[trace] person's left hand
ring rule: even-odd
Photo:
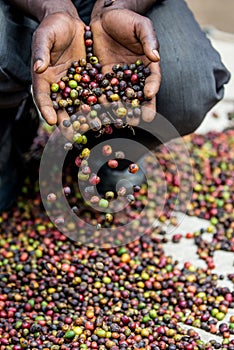
[[[159,63],[160,58],[158,51],[159,47],[152,23],[148,18],[126,9],[115,9],[104,12],[101,16],[94,16],[91,19],[91,27],[93,35],[94,45],[94,54],[98,57],[103,69],[103,73],[111,72],[114,64],[118,64],[125,63],[129,64],[134,63],[140,58],[144,65],[150,67],[151,75],[147,77],[144,89],[144,94],[150,100],[143,105],[149,108],[144,108],[142,119],[147,122],[151,122],[154,118],[156,113],[156,95],[159,89],[161,80],[160,64]]]

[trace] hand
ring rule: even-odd
[[[67,14],[59,13],[55,13],[44,18],[33,36],[32,45],[32,73],[33,93],[35,101],[44,119],[51,125],[61,123],[63,119],[68,119],[67,113],[63,110],[55,111],[50,96],[50,85],[55,82],[57,82],[67,73],[67,69],[71,66],[71,61],[86,57],[83,34],[85,26],[78,16],[75,18]]]
[[[103,73],[111,72],[113,64],[128,63],[134,63],[137,59],[141,59],[144,65],[149,67],[151,71],[151,75],[146,79],[146,83],[144,89],[145,96],[151,100],[144,103],[145,108],[142,117],[144,121],[148,122],[152,121],[155,116],[156,108],[156,95],[159,89],[161,80],[160,66],[159,61],[160,59],[158,51],[159,46],[156,37],[152,23],[149,19],[134,12],[126,9],[115,9],[104,12],[105,13],[99,16],[93,15],[91,21],[91,27],[93,35],[94,45],[94,52],[102,65],[103,69]]]

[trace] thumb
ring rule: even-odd
[[[35,31],[33,35],[32,46],[32,67],[34,72],[39,73],[43,73],[48,67],[50,63],[50,52],[52,48],[53,44],[52,35],[48,29],[48,27],[44,28],[40,27]]]
[[[157,62],[160,60],[159,49],[159,45],[154,29],[153,25],[150,19],[146,18],[147,17],[140,16],[141,18],[137,22],[135,25],[135,29],[136,35],[139,40],[140,41],[143,48],[144,53],[150,61]]]

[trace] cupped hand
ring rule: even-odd
[[[151,75],[147,77],[144,89],[144,93],[148,101],[145,102],[143,112],[142,119],[147,122],[151,122],[155,116],[156,112],[156,95],[159,89],[161,80],[159,47],[152,23],[149,19],[132,11],[124,9],[115,9],[106,12],[98,17],[94,15],[91,19],[91,27],[93,35],[94,45],[94,52],[102,65],[103,69],[103,73],[111,72],[113,64],[129,63],[134,63],[140,58],[144,65],[150,67]]]
[[[51,84],[59,81],[67,73],[67,69],[71,66],[71,61],[86,57],[84,42],[84,32],[85,24],[78,18],[80,17],[74,18],[67,14],[59,13],[54,13],[56,14],[49,15],[44,19],[34,33],[32,43],[32,81],[34,98],[42,116],[50,125],[56,124],[60,124],[63,119],[68,119],[67,113],[63,110],[55,111],[50,96],[50,88]]]

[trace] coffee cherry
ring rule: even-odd
[[[100,199],[98,196],[92,196],[90,200],[90,201],[91,204],[95,204],[99,203]]]
[[[105,133],[108,134],[112,134],[113,132],[113,130],[111,126],[109,125],[108,124],[105,128]]]
[[[83,140],[82,136],[83,135],[79,133],[75,133],[73,136],[73,141],[77,143],[77,144],[81,144],[82,142],[82,138]]]
[[[77,120],[72,123],[72,127],[74,131],[78,131],[80,127],[80,122]]]
[[[124,197],[126,195],[127,191],[127,189],[123,186],[119,188],[117,192],[117,195],[121,197]]]
[[[139,192],[141,188],[139,185],[134,185],[133,188],[134,193],[135,192]]]
[[[90,155],[90,150],[88,148],[84,148],[81,153],[81,157],[84,158],[88,158]]]
[[[95,110],[91,110],[90,115],[91,118],[96,118],[97,116],[97,111]]]
[[[82,162],[82,158],[78,157],[76,157],[75,161],[75,165],[78,167],[80,167]]]
[[[89,181],[91,185],[97,185],[100,181],[100,177],[99,177],[95,174],[93,173],[90,177]]]
[[[101,198],[98,203],[99,207],[104,208],[108,208],[109,204],[109,203],[106,199],[102,198]]]
[[[111,85],[114,86],[118,85],[119,84],[119,80],[117,78],[113,77],[110,82]]]
[[[109,223],[113,222],[114,218],[112,214],[108,213],[105,215],[105,219],[107,223]]]
[[[50,202],[55,202],[57,198],[57,196],[53,193],[51,193],[47,195],[47,201]]]
[[[128,194],[127,197],[126,197],[129,203],[132,204],[135,202],[135,198],[132,194]]]
[[[132,84],[137,84],[139,80],[139,78],[137,74],[133,74],[131,77],[131,80]]]
[[[64,121],[63,119],[63,126],[67,128],[71,126],[71,124],[70,120],[65,119]]]
[[[82,77],[81,81],[85,83],[89,83],[90,81],[90,76],[88,74],[84,74]]]
[[[107,191],[105,194],[105,198],[108,200],[110,200],[114,198],[114,192],[112,191]]]
[[[119,107],[117,110],[117,114],[119,117],[123,117],[126,116],[127,112],[127,109],[123,107]]]
[[[89,124],[85,123],[83,123],[80,127],[80,132],[84,133],[89,130],[90,126],[89,128]]]
[[[61,81],[58,82],[59,88],[61,90],[63,90],[66,86],[65,82],[61,80]]]
[[[84,35],[84,39],[86,40],[87,39],[91,39],[92,37],[92,32],[89,30],[85,30]]]
[[[94,95],[90,95],[87,99],[87,103],[90,105],[92,105],[96,103],[97,101],[97,97]]]
[[[86,39],[85,42],[85,46],[89,47],[92,46],[93,42],[93,40],[91,39]]]
[[[77,85],[77,81],[75,80],[69,80],[68,85],[71,89],[76,89]]]
[[[139,168],[137,164],[135,163],[133,163],[129,165],[128,171],[131,173],[136,174],[134,173],[138,172]]]
[[[126,80],[130,79],[132,75],[132,71],[130,69],[126,69],[125,71],[124,69],[124,77]]]
[[[102,149],[102,151],[103,155],[108,156],[112,154],[112,147],[109,145],[104,145]]]
[[[54,92],[58,92],[58,91],[60,87],[59,88],[59,84],[55,83],[52,83],[51,87],[51,91]]]
[[[97,57],[95,56],[91,56],[89,60],[90,63],[94,65],[97,64],[98,64],[99,61]],[[95,68],[99,69],[96,67],[95,67]]]
[[[64,189],[64,193],[67,197],[68,196],[71,194],[71,188],[67,186],[65,187],[64,187],[63,191]]]
[[[114,121],[114,126],[118,129],[122,128],[124,124],[122,119],[118,118]]]
[[[82,167],[82,173],[86,175],[91,173],[91,170],[89,166],[84,166],[86,167]]]
[[[108,161],[108,166],[113,169],[118,167],[118,161],[114,159]]]
[[[87,62],[85,58],[81,58],[79,61],[79,65],[82,67],[86,66]]]
[[[89,174],[83,174],[80,170],[78,174],[78,179],[81,181],[87,181],[89,178]]]

